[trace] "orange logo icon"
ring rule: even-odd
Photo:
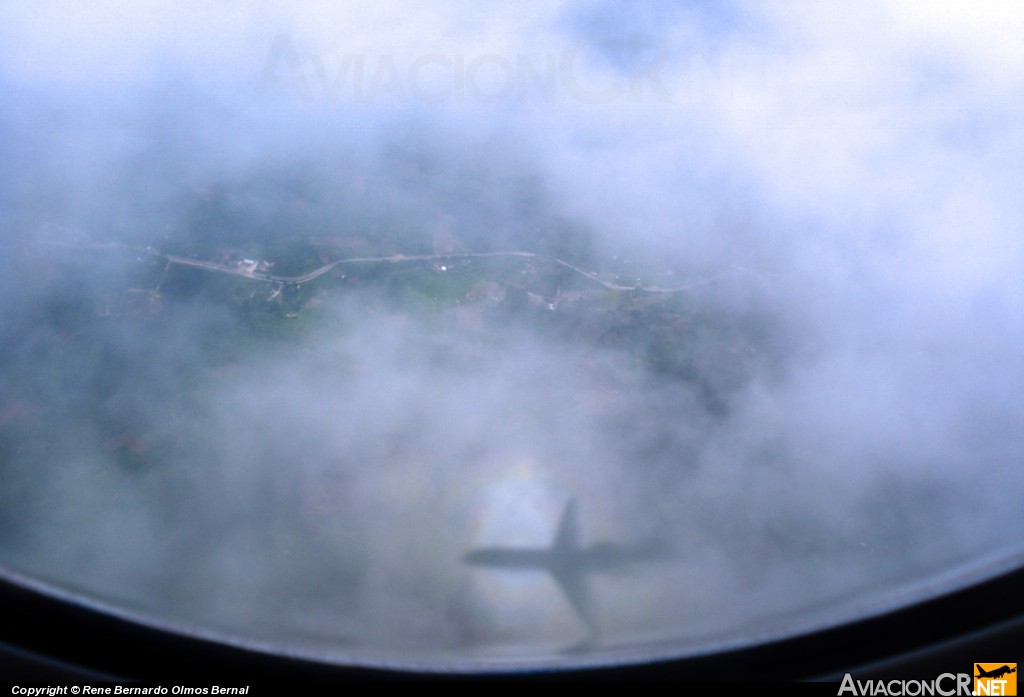
[[[974,685],[973,694],[980,697],[995,696],[1017,696],[1017,663],[974,663]]]

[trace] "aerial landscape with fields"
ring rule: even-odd
[[[202,22],[156,2],[160,22],[105,1],[110,13],[1,11],[0,50],[0,156],[0,572],[176,632],[344,664],[435,669],[558,666],[676,656],[786,636],[881,612],[1016,566],[1023,524],[1016,477],[1024,450],[1024,291],[1019,234],[1020,105],[1001,96],[1021,87],[999,47],[973,53],[938,15],[911,16],[883,5],[707,3],[557,3],[525,9],[398,3],[377,13],[351,5],[201,12]],[[845,30],[858,23],[880,28],[869,52]],[[1004,20],[977,21],[976,32],[1002,36]],[[113,31],[126,11],[137,31]]]

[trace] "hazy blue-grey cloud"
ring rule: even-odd
[[[490,3],[226,5],[103,2],[82,7],[53,2],[0,9],[0,220],[5,273],[0,284],[3,559],[13,567],[129,604],[145,613],[359,661],[545,660],[581,640],[586,630],[551,578],[474,570],[458,560],[473,547],[548,544],[567,500],[576,499],[586,541],[666,539],[665,559],[594,583],[608,653],[653,641],[672,651],[807,626],[877,606],[937,573],[1019,554],[1020,511],[1012,498],[1022,451],[1024,306],[1020,203],[1022,12],[1014,3],[547,3],[524,8]],[[452,312],[411,312],[399,284],[304,289],[303,330],[287,341],[243,342],[244,325],[209,277],[150,259],[145,247],[206,258],[242,249],[283,256],[279,240],[321,240],[303,263],[344,256],[516,250],[566,256],[590,272],[656,274],[644,283],[665,286],[715,278],[682,297],[687,336],[672,356],[657,354],[658,305],[633,306],[628,333],[615,305],[586,306],[567,272],[545,287],[507,278],[462,289]],[[230,297],[257,313],[274,287],[256,283]],[[165,298],[143,310],[138,298],[160,277]],[[668,379],[651,366],[681,364],[690,372]],[[542,319],[521,324],[509,307]],[[827,619],[809,610],[832,601]]]

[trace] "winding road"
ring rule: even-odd
[[[294,276],[281,276],[254,272],[235,266],[164,253],[150,247],[142,248],[114,243],[77,243],[43,240],[37,244],[84,249],[127,249],[148,254],[166,260],[168,267],[175,264],[217,273],[227,274],[264,282],[280,284],[301,284],[310,282],[342,265],[456,261],[472,259],[512,257],[545,260],[570,270],[609,290],[649,293],[680,293],[743,272],[743,268],[735,267],[722,273],[697,279],[682,285],[670,287],[649,286],[640,284],[624,285],[605,280],[593,272],[586,271],[557,257],[526,251],[476,252],[421,255],[401,255],[344,258],[334,261],[302,274]]]
[[[645,286],[638,284],[631,286],[612,283],[601,278],[595,273],[586,271],[559,258],[531,252],[518,251],[440,254],[426,255],[398,255],[375,257],[360,257],[340,259],[300,275],[294,276],[280,276],[250,272],[244,269],[186,257],[152,252],[172,263],[214,272],[225,273],[260,281],[287,284],[303,284],[311,281],[342,265],[388,263],[392,264],[413,262],[454,261],[467,259],[513,257],[547,260],[570,270],[608,289],[618,291],[638,291],[648,293],[676,293],[692,289],[731,274],[727,273],[696,280],[681,286],[669,287]]]

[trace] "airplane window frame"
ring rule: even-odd
[[[127,613],[117,616],[81,600],[50,594],[0,570],[0,615],[6,618],[0,629],[0,673],[8,679],[124,680],[243,679],[257,681],[291,679],[338,680],[575,680],[792,681],[796,680],[839,681],[847,671],[862,679],[933,677],[943,672],[956,672],[976,661],[1014,659],[1013,648],[1024,641],[1024,568],[1020,566],[994,578],[906,607],[792,637],[760,642],[729,650],[664,659],[560,668],[552,666],[491,670],[395,668],[317,661],[280,651],[258,650],[241,642],[234,644],[184,632],[164,630],[132,619]]]

